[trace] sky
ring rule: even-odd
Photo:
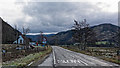
[[[119,0],[58,0],[60,1],[56,0],[21,0],[0,0],[0,16],[1,18],[12,26],[14,27],[16,25],[18,26],[18,30],[22,32],[22,27],[29,27],[30,29],[30,34],[36,33],[36,34],[42,31],[47,34],[48,33],[55,33],[68,30],[71,29],[72,25],[74,24],[73,20],[81,21],[84,19],[86,19],[88,24],[89,24],[92,26],[105,23],[110,23],[116,25],[118,24],[118,4]]]

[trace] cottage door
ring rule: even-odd
[[[22,40],[20,40],[20,44],[22,44]]]

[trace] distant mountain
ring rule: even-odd
[[[118,30],[119,28],[120,30],[120,27],[117,26],[112,24],[106,23],[107,24],[102,24],[90,27],[92,28],[90,29],[94,29],[93,30],[96,34],[97,39],[100,41],[111,41],[112,43],[113,39],[113,38],[116,34]],[[72,36],[74,33],[73,32],[75,31],[72,30],[68,30],[70,31],[61,32],[53,36],[48,37],[48,42],[49,44],[53,44],[57,43],[61,45],[70,44],[74,44],[75,43],[72,38]]]
[[[90,27],[90,28],[94,30],[95,33],[96,31],[96,36],[99,41],[113,41],[113,38],[116,34],[118,29],[120,29],[120,27],[117,26],[112,24],[106,23],[104,24],[102,24]],[[59,32],[59,33],[51,35],[46,36],[48,41],[48,44],[54,45],[57,44],[62,45],[66,45],[67,43],[67,45],[76,43],[74,42],[72,37],[74,33],[74,30],[69,30],[67,31]],[[37,37],[37,35],[33,36],[29,35],[26,36],[33,39],[31,40],[34,40],[35,41]]]
[[[72,40],[73,31],[71,30],[67,30],[69,31],[60,32],[55,35],[51,36],[46,39],[48,39],[48,43],[53,45],[56,44],[64,45],[67,44],[73,44],[73,38]]]
[[[109,41],[113,40],[113,38],[116,34],[118,31],[119,29],[120,31],[120,27],[117,26],[112,24],[106,23],[107,24],[102,24],[95,26],[91,27],[96,33],[98,40],[104,40],[102,41],[106,40],[110,40]]]
[[[25,36],[29,38],[33,40],[31,41],[38,41],[38,37],[41,35],[27,35]],[[55,35],[56,34],[46,34],[43,36],[48,37]]]

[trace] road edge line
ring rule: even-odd
[[[31,63],[26,66],[28,66],[32,65],[34,62],[35,61],[31,62]]]
[[[55,59],[56,61],[55,56],[54,47],[53,49],[53,66],[57,65],[56,64],[56,63]]]

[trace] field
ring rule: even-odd
[[[81,50],[77,48],[79,47],[75,46],[62,46],[63,48],[68,49],[72,51],[73,51],[85,54],[90,56],[94,56],[105,60],[119,64],[120,64],[120,61],[118,61],[118,57],[117,54],[118,48],[110,47],[87,47],[86,50]]]
[[[32,61],[36,59],[38,59],[45,56],[46,54],[50,53],[52,49],[51,48],[50,46],[42,47],[43,46],[36,47],[33,49],[28,46],[21,45],[11,44],[4,44],[2,45],[2,49],[3,53],[2,51],[2,57],[3,65],[10,65],[14,66],[19,65],[17,66],[21,65],[24,66],[22,65],[26,65]],[[3,51],[4,50],[6,51]]]
[[[3,66],[21,66],[19,67],[23,66],[23,67],[28,65],[29,64],[34,61],[40,60],[45,56],[50,53],[51,53],[52,49],[51,47],[48,47],[47,50],[36,53],[27,55],[27,56],[11,61],[5,62],[4,61]]]
[[[96,42],[96,45],[105,44],[103,45],[107,44],[111,44],[110,43],[106,41],[102,41],[100,42]],[[112,44],[114,44],[113,42]]]

